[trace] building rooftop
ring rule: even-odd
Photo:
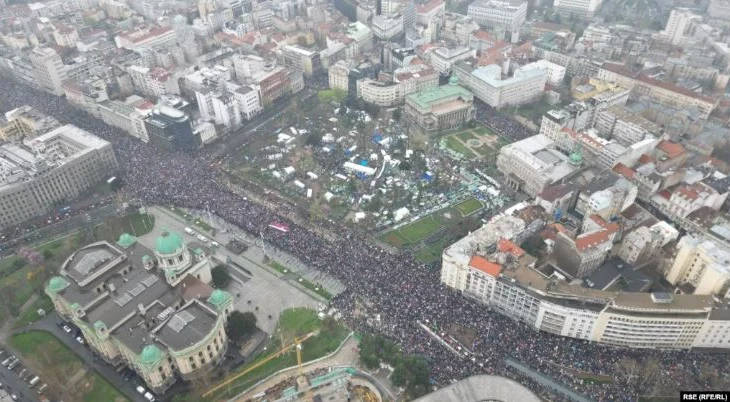
[[[603,290],[611,290],[627,292],[642,292],[648,290],[653,283],[652,279],[640,271],[638,271],[630,264],[616,257],[607,260],[599,267],[584,281],[584,285],[591,288]]]
[[[446,85],[437,87],[427,88],[415,93],[407,95],[406,100],[415,104],[420,109],[430,109],[435,104],[451,100],[457,98],[473,99],[472,93],[459,85]]]
[[[489,401],[506,401],[539,402],[541,399],[528,389],[515,381],[504,377],[489,375],[477,375],[459,381],[415,400],[415,402],[466,402]]]

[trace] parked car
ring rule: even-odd
[[[84,337],[78,336],[74,339],[78,340],[76,341],[83,345],[85,344],[85,342],[83,338]]]
[[[18,396],[15,394],[11,394],[11,396],[12,400],[16,401],[18,400]]]
[[[62,328],[63,328],[64,332],[69,333],[69,335],[72,331],[72,330],[68,325],[64,324]]]
[[[8,367],[8,369],[12,370],[20,364],[20,361],[16,359],[15,361],[11,363]]]
[[[43,385],[39,387],[38,392],[39,395],[43,393],[47,388],[48,386],[47,384],[43,384]]]
[[[144,395],[146,391],[144,387],[140,385],[139,384],[136,388],[136,390],[140,395]]]
[[[145,398],[150,402],[154,402],[155,400],[155,399],[154,395],[149,392],[146,392],[144,395]]]

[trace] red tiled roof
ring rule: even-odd
[[[517,257],[525,256],[526,252],[514,243],[508,239],[500,238],[497,244],[498,250],[501,252],[509,253]]]
[[[501,273],[502,269],[501,265],[489,261],[485,258],[480,256],[472,256],[468,265],[473,268],[481,271],[491,276],[496,277]]]
[[[610,223],[605,221],[601,216],[594,214],[590,215],[590,219],[594,222],[600,226],[605,230],[611,233],[617,233],[620,227],[617,223]]]
[[[685,153],[685,148],[681,144],[663,140],[658,143],[657,148],[667,154],[668,158],[675,158]]]
[[[483,40],[496,42],[496,38],[490,33],[486,31],[482,30],[477,30],[472,33],[472,36],[480,40]]]
[[[694,200],[695,200],[699,197],[699,193],[697,189],[691,186],[683,185],[678,188],[675,192],[687,199]]]
[[[610,240],[610,236],[611,232],[604,230],[599,231],[583,235],[575,239],[575,243],[576,247],[579,251],[584,251],[590,248],[597,246],[606,242]]]
[[[622,163],[618,163],[618,164],[614,166],[613,170],[618,174],[628,179],[632,179],[635,175],[635,171]]]
[[[648,154],[644,154],[639,158],[638,162],[641,164],[653,163],[653,158],[649,155]]]
[[[668,200],[671,198],[671,194],[667,189],[660,191],[658,194],[664,198]]]
[[[645,75],[640,75],[637,79],[642,82],[650,85],[659,87],[682,95],[700,100],[707,102],[714,102],[714,99],[695,92],[668,82],[663,81],[652,78]]]
[[[419,13],[427,13],[440,6],[444,4],[443,0],[432,0],[427,3],[421,4],[416,4],[416,12]]]

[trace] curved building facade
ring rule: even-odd
[[[209,258],[202,249],[193,245],[189,248],[178,233],[163,231],[155,241],[155,249],[151,250],[139,244],[134,236],[123,234],[115,245],[104,241],[90,244],[76,251],[63,263],[59,275],[50,279],[45,289],[59,314],[79,328],[90,347],[108,362],[117,367],[126,365],[136,371],[153,392],[162,393],[179,379],[188,380],[203,375],[218,364],[225,355],[228,339],[225,332],[225,325],[232,310],[233,298],[227,292],[209,287],[211,263]]]

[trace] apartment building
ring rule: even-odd
[[[611,137],[623,145],[630,146],[647,138],[651,138],[660,136],[662,132],[661,126],[639,115],[635,114],[619,104],[602,110],[596,114],[595,123],[595,129],[602,135]]]
[[[39,136],[26,138],[20,143],[8,143],[0,146],[0,169],[3,179],[0,185],[0,227],[4,228],[24,222],[32,218],[49,213],[60,203],[69,202],[91,187],[108,178],[116,172],[118,166],[111,144],[75,126],[65,125]]]
[[[614,82],[623,87],[631,91],[631,96],[635,98],[643,96],[647,96],[653,100],[665,106],[681,108],[695,108],[699,112],[700,118],[707,119],[712,112],[717,106],[718,100],[687,89],[668,82],[662,81],[643,75],[638,75],[633,73],[622,66],[606,62],[602,64],[598,72],[598,78],[604,80]]]
[[[296,45],[285,45],[282,49],[281,53],[283,58],[284,65],[302,73],[305,77],[310,77],[314,74],[319,72],[322,66],[319,52],[307,50]]]
[[[477,0],[468,5],[467,15],[481,26],[504,30],[511,33],[517,34],[521,26],[525,23],[527,11],[527,1],[523,0]]]
[[[499,108],[510,106],[517,106],[535,101],[542,96],[547,78],[546,72],[538,68],[517,69],[512,77],[502,79],[502,67],[498,65],[492,65],[476,68],[466,63],[458,63],[454,68],[454,72],[459,79],[461,84],[471,90],[475,96],[492,107]]]
[[[601,290],[568,283],[552,270],[537,266],[535,259],[506,238],[499,240],[499,228],[493,226],[489,228],[493,234],[485,244],[483,229],[486,225],[444,250],[441,280],[448,287],[504,315],[523,322],[531,328],[562,336],[626,348],[689,349],[696,347],[730,348],[730,315],[726,314],[727,305],[715,302],[710,296],[702,295],[674,294],[662,292],[620,291]]]
[[[603,218],[597,215],[591,215],[584,219],[586,231],[576,237],[572,238],[565,233],[559,232],[556,238],[554,252],[556,264],[561,270],[574,278],[583,278],[592,274],[605,260],[613,246],[613,241],[619,230],[618,224],[606,222]]]
[[[27,105],[25,105],[9,111],[5,113],[5,122],[4,126],[0,127],[0,137],[5,141],[10,141],[15,142],[27,138],[33,138],[59,127],[60,123],[53,117],[45,114]]]
[[[695,25],[702,23],[702,17],[692,10],[684,8],[676,8],[671,11],[665,28],[661,33],[672,45],[679,46],[685,45],[688,39],[692,37],[694,33]]]
[[[157,47],[157,46],[164,47],[172,45],[177,42],[177,37],[175,31],[172,27],[139,27],[132,30],[125,31],[120,33],[115,36],[114,40],[117,47],[131,50],[137,52],[143,49]]]
[[[232,310],[233,297],[225,291],[210,288],[212,262],[209,256],[196,244],[186,245],[178,233],[163,231],[155,241],[155,249],[151,250],[140,244],[134,236],[123,233],[115,245],[105,241],[88,244],[75,252],[62,264],[58,275],[50,279],[45,289],[59,315],[80,329],[89,347],[104,361],[119,369],[125,366],[135,371],[150,390],[161,395],[179,379],[189,381],[206,375],[225,358],[228,342],[225,325]]]
[[[587,18],[592,18],[604,0],[555,0],[553,4],[553,8],[556,12],[566,17],[575,16]]]
[[[368,78],[357,80],[357,96],[368,102],[372,103],[379,106],[388,107],[400,103],[402,98],[400,95],[400,88],[398,84],[393,82],[385,82]]]
[[[526,65],[521,68],[526,69],[539,69],[545,71],[547,78],[547,83],[553,86],[560,86],[564,83],[564,79],[566,72],[566,68],[558,64],[550,62],[546,60],[539,60],[537,61]]]
[[[350,63],[344,60],[340,60],[329,68],[328,70],[329,88],[335,89],[339,89],[343,90],[347,92],[349,89],[349,83]]]
[[[130,65],[126,70],[129,75],[136,90],[141,93],[146,95],[158,97],[173,94],[180,95],[180,89],[177,77],[161,67],[155,67],[151,68],[134,65]]]
[[[131,105],[119,100],[106,100],[98,103],[97,108],[100,118],[107,124],[121,129],[125,131],[130,135],[146,143],[149,142],[149,139],[144,122],[147,112],[136,108]]]
[[[688,234],[682,237],[677,244],[677,253],[673,263],[665,274],[665,279],[673,285],[679,286],[686,293],[700,295],[714,295],[724,298],[728,297],[728,291],[730,287],[730,250],[725,243],[714,240]]]
[[[36,47],[30,52],[29,59],[34,71],[37,81],[36,85],[41,89],[57,96],[64,95],[63,85],[63,81],[67,79],[68,75],[67,69],[59,55],[53,49],[46,47]]]
[[[437,47],[426,54],[426,58],[432,67],[441,74],[445,75],[450,73],[453,65],[460,61],[476,57],[476,50],[463,46],[458,46],[454,48]]]
[[[577,166],[569,161],[568,157],[557,151],[555,143],[541,133],[523,140],[512,143],[501,148],[497,160],[497,167],[507,178],[508,184],[516,190],[523,191],[531,196],[535,196],[548,186],[570,176],[577,170]]]

